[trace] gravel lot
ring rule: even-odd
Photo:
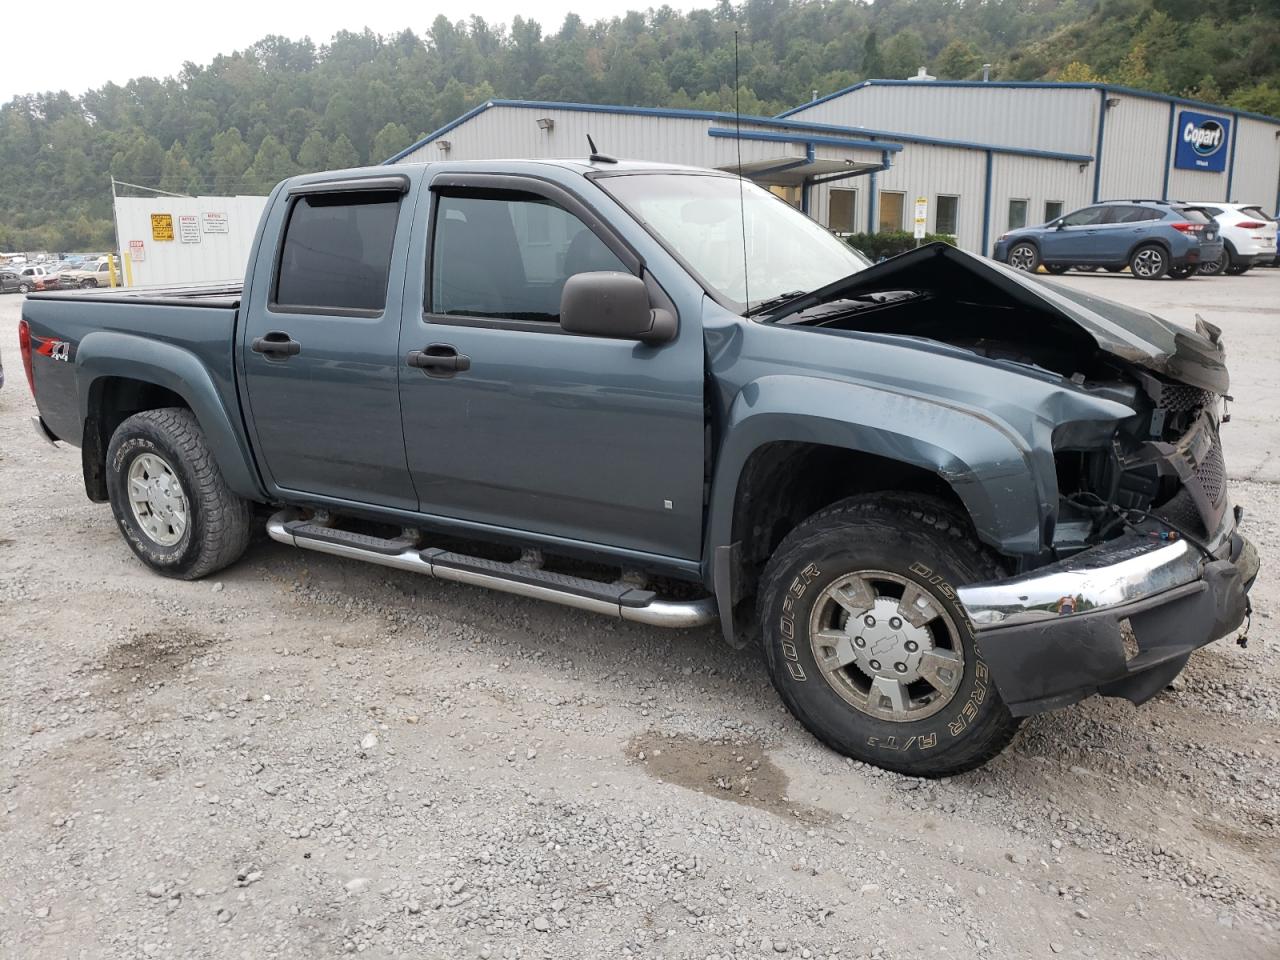
[[[1195,655],[1179,683],[1142,708],[1100,699],[1027,722],[1010,749],[984,770],[940,783],[919,782],[847,762],[818,745],[781,709],[757,657],[725,649],[712,629],[670,633],[257,541],[243,561],[211,581],[179,584],[147,573],[118,536],[109,509],[84,500],[76,451],[42,445],[26,422],[34,412],[15,345],[19,298],[0,298],[0,352],[9,381],[0,394],[0,957],[441,957],[930,957],[1263,958],[1280,956],[1280,666],[1275,625],[1280,607],[1280,348],[1280,270],[1237,277],[1144,283],[1120,275],[1068,276],[1063,282],[1187,321],[1197,312],[1226,330],[1235,376],[1235,417],[1224,439],[1249,531],[1264,557],[1248,649],[1225,640]]]

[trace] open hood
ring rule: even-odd
[[[1229,381],[1219,329],[1197,318],[1196,331],[1188,330],[1156,316],[1031,275],[939,242],[893,257],[811,293],[785,303],[766,315],[772,323],[821,305],[878,293],[914,291],[935,296],[939,300],[962,301],[970,305],[1025,311],[1027,323],[1069,324],[1088,335],[1100,350],[1157,373],[1218,394],[1227,393]]]

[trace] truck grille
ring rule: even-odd
[[[1220,439],[1215,435],[1214,442],[1208,453],[1196,467],[1194,473],[1195,480],[1199,483],[1210,503],[1215,505],[1219,504],[1225,492],[1226,482],[1226,471]]]
[[[1208,391],[1184,384],[1163,383],[1160,388],[1157,406],[1171,413],[1190,411],[1210,406],[1213,400],[1214,395]]]

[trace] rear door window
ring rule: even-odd
[[[1105,222],[1129,224],[1161,220],[1164,216],[1163,211],[1146,207],[1118,205],[1111,207],[1109,211],[1110,215]]]
[[[388,190],[302,196],[294,202],[285,231],[271,309],[289,312],[350,312],[360,315],[378,314],[385,308],[393,243],[402,195]]]

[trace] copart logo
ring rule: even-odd
[[[1188,143],[1197,155],[1204,157],[1212,156],[1226,143],[1225,131],[1222,124],[1215,120],[1207,119],[1197,124],[1191,121],[1187,122],[1183,128],[1182,137],[1184,142]]]
[[[49,338],[31,337],[36,347],[35,352],[42,356],[48,357],[53,360],[69,363],[71,351],[71,344],[66,341]]]

